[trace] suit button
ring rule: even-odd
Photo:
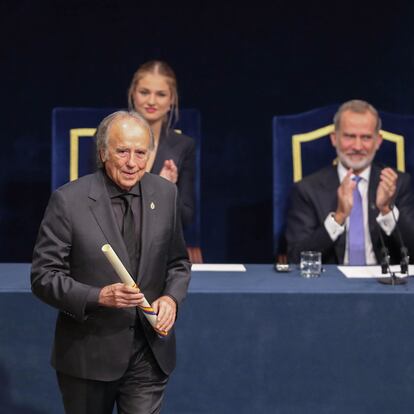
[[[129,330],[134,330],[135,328],[135,326],[133,325],[131,326],[129,326]]]

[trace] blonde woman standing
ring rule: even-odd
[[[161,176],[177,185],[180,201],[182,223],[184,227],[191,223],[194,212],[194,186],[195,164],[195,142],[192,138],[174,131],[173,126],[179,115],[177,85],[175,73],[166,62],[154,60],[145,63],[138,68],[134,75],[129,88],[128,95],[129,107],[142,115],[150,125],[154,134],[155,146],[147,165],[147,171]]]

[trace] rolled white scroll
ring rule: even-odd
[[[112,248],[109,244],[104,244],[101,249],[104,254],[124,284],[128,286],[133,287],[139,288],[133,279]],[[151,325],[157,333],[165,337],[169,332],[156,329],[157,319],[157,315],[154,310],[148,302],[144,296],[143,305],[138,305]]]

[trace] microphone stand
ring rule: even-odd
[[[399,226],[394,213],[393,206],[392,206],[391,210],[392,214],[395,224],[395,230],[396,230],[400,245],[401,260],[400,262],[401,272],[402,274],[406,274],[408,276],[409,263],[409,259],[408,250],[405,245],[400,231]]]
[[[381,249],[383,253],[383,258],[381,262],[382,275],[383,274],[389,274],[389,277],[382,277],[377,279],[379,283],[387,285],[402,285],[407,283],[407,280],[405,278],[397,277],[394,272],[392,272],[390,267],[388,250],[385,246],[384,248]],[[383,249],[385,248],[385,252]]]
[[[402,279],[396,277],[394,272],[391,271],[390,264],[390,257],[388,249],[385,244],[380,228],[379,230],[381,246],[382,259],[381,260],[381,268],[382,274],[389,274],[389,277],[383,277],[377,279],[379,283],[383,284],[392,285],[403,284],[399,281]]]
[[[383,256],[381,263],[382,274],[389,273],[389,277],[378,278],[378,282],[382,284],[391,285],[402,285],[407,283],[406,278],[396,277],[395,272],[392,272],[391,270],[389,261],[390,257],[383,238],[381,228],[379,228],[380,239],[382,247],[381,251]],[[408,275],[408,268],[409,260],[408,251],[403,242],[401,234],[399,230],[397,221],[393,210],[393,206],[391,206],[391,210],[395,225],[400,244],[401,260],[400,264],[401,268],[401,273]]]
[[[401,248],[401,260],[400,264],[401,268],[401,272],[402,274],[406,274],[408,277],[409,262],[408,249],[403,245]]]

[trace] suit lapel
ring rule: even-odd
[[[99,227],[103,233],[106,239],[118,256],[129,272],[131,272],[131,268],[127,250],[126,249],[121,233],[116,222],[109,197],[106,189],[102,172],[97,172],[92,181],[89,194],[90,204],[91,211]]]
[[[336,210],[338,201],[337,196],[337,191],[340,184],[338,175],[337,166],[330,166],[327,174],[324,178],[323,184],[325,192],[325,202],[328,209],[323,213],[322,222],[326,219],[328,213]],[[337,240],[334,244],[335,253],[337,257],[338,263],[343,263],[345,253],[346,243],[346,232],[344,232]]]
[[[376,217],[378,216],[379,212],[376,206],[376,195],[377,189],[379,182],[381,169],[376,165],[372,163],[368,188],[368,223],[371,239],[375,254],[376,254],[377,250],[375,247],[378,243],[379,237],[379,227],[376,222]]]
[[[151,168],[151,173],[158,175],[163,167],[165,160],[173,158],[178,167],[178,162],[173,155],[177,152],[174,149],[174,140],[168,134],[174,134],[174,132],[167,132],[162,130],[158,146],[157,152],[152,169]]]
[[[157,151],[153,166],[150,173],[159,174],[163,166],[164,162],[167,158],[165,156],[166,152],[168,152],[168,144],[166,141],[165,136],[162,135],[159,142]]]
[[[379,239],[379,230],[376,222],[376,218],[378,214],[378,211],[375,204],[376,200],[376,191],[379,181],[380,171],[379,167],[374,164],[372,164],[368,188],[368,224],[370,232],[372,244],[375,246]],[[336,167],[334,169],[335,175],[329,175],[327,181],[327,188],[335,197],[332,207],[334,212],[336,208],[337,199],[336,192],[339,185],[339,180]],[[344,232],[338,239],[335,245],[335,251],[338,259],[338,263],[343,263],[346,245],[346,232]],[[375,247],[374,250],[376,252]]]
[[[141,235],[141,250],[139,268],[137,281],[139,286],[145,274],[145,270],[147,265],[146,261],[148,257],[151,257],[150,251],[152,240],[151,234],[155,224],[155,220],[157,204],[155,197],[154,191],[149,184],[149,175],[145,174],[141,181],[142,210]]]
[[[323,186],[324,194],[324,202],[326,209],[322,213],[322,219],[325,220],[327,214],[332,211],[335,211],[337,207],[337,191],[339,184],[339,180],[336,167],[333,166],[328,169],[328,173],[323,178],[321,185]]]

